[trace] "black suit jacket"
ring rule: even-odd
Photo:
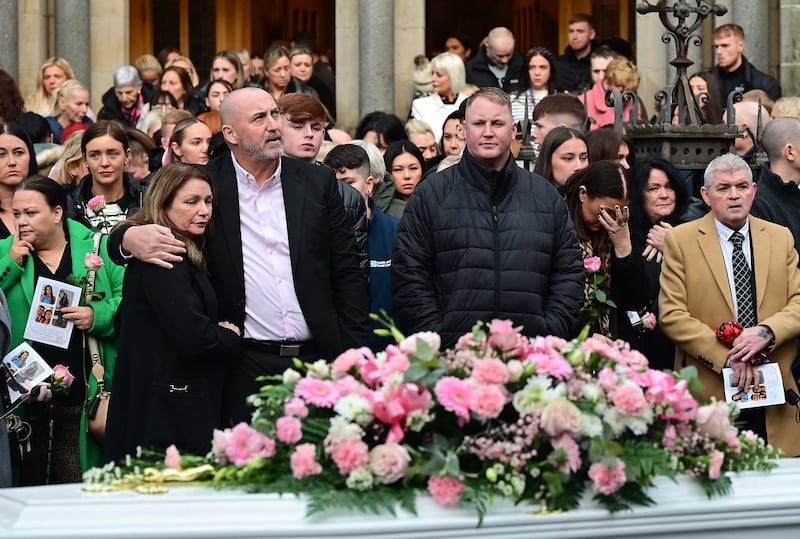
[[[369,295],[365,276],[360,267],[351,224],[347,218],[332,170],[284,157],[282,161],[281,181],[287,220],[288,237],[294,284],[300,306],[312,334],[324,357],[332,359],[347,348],[366,345],[369,337]],[[217,204],[213,219],[213,231],[208,246],[209,269],[219,298],[221,319],[243,325],[245,301],[244,276],[237,181],[231,156],[225,155],[212,161],[206,168],[215,180],[217,191]]]

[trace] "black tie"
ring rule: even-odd
[[[756,325],[756,321],[751,276],[751,272],[742,249],[744,237],[740,232],[736,231],[731,235],[730,240],[734,245],[732,257],[732,264],[737,305],[738,322],[744,328],[752,327]]]

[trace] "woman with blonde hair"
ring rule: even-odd
[[[136,58],[134,65],[138,71],[141,80],[148,82],[153,85],[154,88],[158,88],[160,84],[160,79],[163,69],[157,58],[151,54],[143,54]]]
[[[47,117],[53,136],[53,142],[60,145],[72,132],[89,127],[93,122],[87,115],[89,107],[89,91],[82,83],[74,79],[70,79],[62,84],[56,92],[52,116]]]
[[[192,61],[187,57],[181,55],[174,57],[168,61],[165,67],[169,67],[174,65],[180,67],[184,68],[187,72],[192,82],[193,88],[199,84],[199,78],[195,67]]]
[[[63,153],[58,163],[53,168],[58,170],[51,175],[60,185],[76,186],[79,181],[85,176],[89,174],[89,170],[84,158],[81,148],[82,133],[74,133],[64,145]]]
[[[66,81],[75,77],[73,69],[66,59],[59,57],[49,57],[41,66],[37,76],[36,90],[26,101],[26,107],[28,111],[34,112],[42,116],[47,117],[51,115],[54,103],[55,93],[59,86]]]
[[[432,127],[437,143],[442,138],[442,126],[449,115],[460,107],[459,106],[467,97],[463,92],[466,82],[466,73],[464,63],[460,56],[450,53],[441,53],[431,61],[433,94],[412,100],[411,117],[425,122]]]

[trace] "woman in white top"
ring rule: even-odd
[[[462,59],[457,55],[450,53],[441,53],[431,61],[432,73],[432,85],[434,93],[430,95],[413,99],[411,111],[411,117],[425,122],[432,127],[437,142],[442,138],[442,127],[447,116],[458,108],[461,103],[467,96],[462,92],[466,84],[465,66]]]
[[[556,62],[552,54],[547,48],[537,47],[528,51],[525,58],[519,78],[518,88],[511,94],[512,116],[515,122],[522,122],[525,116],[525,109],[528,108],[528,118],[532,125],[533,117],[533,110],[538,102],[546,96],[557,92],[559,86]]]

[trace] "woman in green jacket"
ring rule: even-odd
[[[24,455],[20,468],[18,483],[24,485],[81,481],[81,472],[92,466],[102,464],[103,445],[89,436],[86,427],[86,410],[97,391],[97,383],[92,374],[85,339],[87,334],[97,338],[105,370],[105,389],[110,389],[116,349],[116,338],[112,322],[120,301],[124,269],[109,260],[106,249],[106,238],[102,237],[98,254],[105,262],[96,272],[95,291],[103,297],[85,306],[61,308],[61,318],[75,323],[67,349],[36,342],[29,343],[51,366],[62,364],[68,366],[75,379],[67,394],[57,395],[48,403],[26,403],[24,417],[31,427],[30,452]],[[13,210],[17,226],[17,234],[0,241],[0,286],[7,296],[12,325],[11,348],[22,342],[35,290],[39,277],[64,282],[71,275],[79,278],[87,274],[84,257],[93,250],[94,238],[91,230],[66,217],[67,199],[60,185],[51,179],[35,176],[24,181],[14,195]],[[48,451],[53,458],[48,465]],[[51,322],[62,323],[54,316]]]

